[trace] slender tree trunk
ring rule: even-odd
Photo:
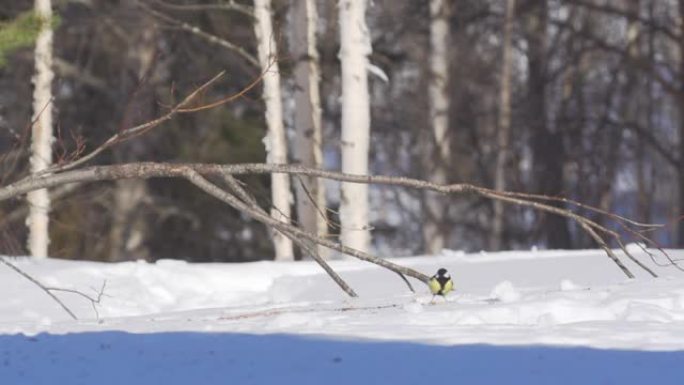
[[[370,130],[370,106],[367,74],[368,56],[371,51],[370,37],[365,20],[366,0],[340,0],[339,7],[341,48],[339,56],[341,61],[342,79],[342,172],[353,174],[368,174],[368,165]],[[368,221],[368,185],[362,184],[341,183],[340,217],[341,225],[341,242],[346,246],[367,252],[370,242],[370,235]]]
[[[498,150],[495,169],[495,175],[494,188],[498,191],[504,191],[506,188],[506,171],[510,156],[511,88],[510,83],[512,59],[512,32],[515,4],[515,0],[507,0],[503,32],[501,72],[500,84],[499,107],[497,140]],[[494,213],[490,246],[490,250],[499,250],[502,246],[504,221],[505,215],[503,202],[495,201],[493,208]]]
[[[449,95],[448,91],[449,75],[449,45],[450,35],[449,20],[450,12],[448,0],[430,0],[430,47],[428,96],[430,125],[432,130],[430,142],[426,152],[424,169],[428,172],[431,180],[436,183],[447,183],[447,168],[450,159],[449,116]],[[427,192],[423,194],[423,210],[424,214],[423,237],[427,254],[437,254],[446,246],[447,233],[444,224],[447,209],[442,200],[437,199],[435,195]]]
[[[296,133],[295,162],[308,167],[321,168],[322,164],[322,137],[320,96],[319,85],[320,80],[319,57],[316,45],[316,33],[317,13],[315,0],[294,0],[292,6],[292,50],[295,62],[294,74],[295,78],[295,89],[294,93],[295,101],[294,122]],[[295,186],[298,221],[304,230],[323,236],[327,235],[326,205],[324,185],[323,180],[310,177],[302,177],[295,180]],[[327,249],[319,247],[319,254],[323,255],[327,253]]]
[[[272,25],[271,0],[254,0],[255,32],[257,44],[258,60],[264,72],[263,77],[263,97],[266,108],[267,135],[264,139],[267,151],[267,163],[280,164],[287,164],[287,148],[286,137],[283,122],[283,111],[281,95],[279,66],[277,60],[276,42]],[[291,197],[289,176],[282,174],[272,174],[271,179],[272,208],[271,215],[276,219],[290,223],[290,205]],[[279,232],[274,231],[273,236],[275,255],[275,260],[294,260],[292,241]]]
[[[112,219],[109,233],[108,260],[112,262],[141,259],[146,260],[151,256],[146,244],[148,237],[148,227],[143,209],[149,197],[147,181],[143,180],[130,179],[116,181],[113,196]],[[156,64],[156,31],[151,19],[143,16],[147,21],[144,28],[131,35],[135,42],[129,47],[128,56],[136,71],[137,78],[132,80],[129,86],[138,87],[135,100],[131,101],[132,109],[124,115],[123,127],[131,127],[141,121],[147,121],[155,118],[155,106],[157,102],[155,97],[154,86],[149,80],[153,77]],[[148,149],[144,141],[136,141],[115,149],[115,157],[122,161],[132,161],[144,156]],[[128,6],[134,9],[135,4],[131,2]]]
[[[678,203],[680,216],[684,214],[684,38],[679,38],[680,47],[679,67],[680,87],[679,98],[678,102],[679,106],[679,166],[678,170],[679,190],[679,201]],[[677,231],[677,247],[684,247],[684,221],[679,220]],[[684,32],[684,0],[679,0],[679,16],[680,34]]]
[[[647,158],[648,151],[646,143],[642,140],[636,139],[636,173],[637,189],[636,216],[637,220],[646,223],[651,222],[651,211],[653,202],[655,174],[651,164]],[[646,113],[645,122],[647,129],[653,131],[654,121],[655,97],[654,83],[653,76],[648,76],[647,83],[648,94],[646,104]],[[649,31],[648,38],[648,58],[649,62],[655,62],[655,49],[656,35],[654,31]],[[648,5],[649,18],[653,19],[654,13],[654,3],[650,2]]]
[[[53,141],[52,122],[52,83],[54,76],[52,65],[53,59],[52,47],[53,43],[53,33],[51,23],[52,17],[51,0],[35,0],[35,11],[42,21],[41,30],[36,42],[35,53],[35,73],[33,79],[34,86],[33,101],[33,121],[30,166],[32,174],[41,171],[49,167],[52,162],[52,145]],[[48,224],[49,220],[50,200],[47,188],[28,193],[27,198],[30,209],[26,224],[29,228],[28,249],[32,256],[44,258],[48,256],[49,232]]]
[[[552,131],[548,126],[548,113],[546,104],[547,76],[547,52],[548,38],[547,34],[548,14],[548,0],[536,1],[527,21],[528,59],[528,70],[529,114],[531,134],[531,143],[533,159],[533,182],[538,193],[551,196],[559,196],[563,194],[564,188],[563,167],[565,156],[562,131]],[[566,219],[558,216],[544,215],[541,224],[542,237],[547,247],[565,249],[571,247],[571,239]],[[557,207],[563,207],[562,203],[555,203]]]
[[[142,203],[148,194],[147,185],[145,180],[136,180],[120,180],[115,183],[113,206],[112,222],[109,234],[110,240],[108,261],[115,262],[138,259],[146,259],[150,256],[143,246],[146,236],[146,227],[140,213]]]

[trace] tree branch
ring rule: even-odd
[[[167,22],[174,26],[201,38],[213,44],[215,44],[227,49],[237,54],[255,68],[260,68],[258,60],[243,48],[227,40],[212,34],[206,32],[197,27],[176,19],[164,13],[155,10],[146,5],[139,3],[139,6],[145,11],[159,19]]]
[[[310,254],[313,259],[319,264],[338,285],[344,291],[351,297],[356,297],[358,296],[354,291],[329,265],[310,244],[299,238],[288,230],[282,231],[282,233],[289,238],[304,251]],[[231,190],[246,204],[248,204],[250,207],[263,215],[269,215],[258,204],[255,198],[246,191],[235,178],[230,175],[222,174],[223,179]]]
[[[57,302],[64,311],[67,312],[72,319],[76,320],[78,319],[76,315],[57,297],[52,293],[53,288],[49,288],[45,286],[37,280],[13,264],[8,261],[3,257],[0,257],[0,261],[8,267],[22,276],[37,286],[53,299],[56,303]]]
[[[158,0],[154,0],[154,2],[164,8],[179,11],[210,11],[214,10],[229,11],[234,11],[252,18],[254,17],[254,12],[253,7],[237,3],[233,0],[231,0],[217,4],[173,4]]]
[[[180,168],[180,173],[193,184],[210,195],[249,215],[255,219],[267,225],[279,230],[285,230],[296,236],[301,236],[308,240],[359,259],[376,264],[398,273],[402,273],[417,279],[425,283],[429,281],[429,277],[419,272],[409,268],[398,265],[365,252],[360,251],[320,237],[314,234],[311,234],[290,224],[279,221],[266,214],[252,208],[235,197],[221,189],[207,180],[198,172],[189,167]]]
[[[57,165],[49,168],[38,174],[55,173],[76,168],[92,159],[110,147],[120,142],[142,134],[147,131],[171,119],[185,107],[186,107],[202,92],[208,88],[222,77],[226,71],[222,71],[207,82],[197,88],[187,96],[179,103],[174,106],[168,113],[156,119],[121,131],[112,136],[106,141],[90,153],[72,162],[61,165]]]
[[[15,197],[36,189],[53,187],[59,184],[133,178],[185,178],[190,180],[200,188],[268,225],[280,230],[284,229],[297,236],[301,236],[311,241],[366,261],[378,264],[391,270],[405,274],[425,282],[429,277],[411,270],[404,270],[399,266],[373,256],[316,236],[290,225],[286,226],[273,218],[264,218],[232,195],[223,196],[225,192],[202,178],[201,175],[230,175],[276,173],[312,176],[345,182],[389,185],[436,191],[445,194],[471,194],[566,217],[578,223],[589,234],[628,277],[634,276],[629,270],[610,249],[598,232],[606,234],[616,240],[620,248],[628,258],[638,261],[623,245],[619,234],[587,218],[566,209],[542,203],[546,200],[559,200],[576,204],[583,209],[590,209],[615,221],[624,226],[645,226],[652,229],[651,225],[638,223],[601,210],[566,199],[531,194],[500,192],[464,183],[448,185],[443,185],[420,180],[402,177],[355,175],[309,168],[297,165],[259,164],[238,164],[230,165],[208,164],[177,164],[144,162],[109,166],[96,166],[49,175],[33,175],[0,189],[0,201]],[[638,265],[654,277],[655,273],[639,262]]]

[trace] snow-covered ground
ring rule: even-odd
[[[9,260],[48,286],[79,290],[94,295],[106,280],[105,293],[96,313],[89,302],[72,293],[57,293],[81,319],[74,322],[60,307],[34,285],[5,266],[0,266],[0,384],[348,384],[420,384],[442,382],[465,384],[684,384],[684,272],[656,263],[642,253],[636,254],[662,276],[654,280],[630,264],[638,279],[628,280],[601,250],[580,251],[539,251],[466,254],[448,251],[440,256],[405,258],[393,260],[431,275],[440,267],[447,267],[455,281],[456,292],[434,301],[423,283],[412,281],[418,292],[413,295],[395,274],[360,261],[336,261],[333,266],[361,297],[348,299],[314,262],[226,264],[195,264],[166,260],[151,264],[140,262],[109,264],[18,258]],[[669,251],[672,258],[684,258],[684,251]]]

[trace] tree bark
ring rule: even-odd
[[[365,21],[366,0],[340,0],[339,7],[341,48],[339,56],[341,61],[342,83],[342,122],[341,126],[342,172],[362,175],[368,173],[368,165],[370,130],[370,107],[367,76],[368,56],[371,52],[370,36]],[[370,242],[370,236],[368,220],[368,185],[341,183],[340,217],[341,227],[341,241],[343,245],[362,251],[368,251]]]
[[[146,242],[148,238],[148,225],[145,219],[143,210],[146,198],[149,202],[149,192],[146,180],[120,180],[115,183],[113,194],[113,203],[111,224],[109,233],[108,260],[112,262],[143,259],[149,259],[150,253],[146,246]],[[145,121],[153,119],[155,115],[155,106],[157,102],[154,90],[154,85],[150,80],[153,76],[156,64],[156,31],[151,19],[143,16],[147,20],[146,27],[140,30],[138,34],[133,35],[135,43],[130,46],[128,54],[136,71],[137,78],[132,80],[133,87],[138,87],[135,98],[130,103],[134,108],[135,114],[128,110],[124,117],[123,126],[128,127],[135,125],[133,118]],[[115,155],[119,160],[131,161],[142,158],[149,149],[143,141],[137,141],[115,149]]]
[[[679,196],[678,202],[680,217],[684,211],[684,38],[680,38],[684,32],[684,0],[679,0],[679,24],[680,28],[679,49],[679,73],[680,83],[679,87],[680,91],[678,95],[679,115],[679,157],[678,178]],[[678,219],[677,238],[677,247],[684,247],[684,221]]]
[[[447,180],[447,166],[450,160],[449,111],[449,51],[450,31],[449,24],[450,8],[447,0],[430,0],[430,56],[429,63],[430,69],[428,91],[429,115],[431,130],[431,139],[425,155],[425,169],[435,183],[445,184]],[[424,214],[423,237],[427,254],[435,254],[441,252],[446,245],[447,235],[444,222],[446,217],[447,208],[443,201],[439,200],[434,194],[426,193],[423,198],[423,210]]]
[[[267,152],[267,162],[275,164],[287,164],[287,144],[283,121],[283,111],[281,95],[279,66],[277,59],[276,42],[272,25],[271,0],[254,0],[255,11],[255,32],[257,44],[258,59],[263,72],[263,97],[266,108],[266,119],[268,131],[264,140]],[[289,176],[282,174],[271,174],[271,195],[272,203],[271,216],[280,221],[290,222],[290,205],[291,197]],[[275,260],[294,260],[293,245],[290,239],[279,232],[273,231],[273,237]]]
[[[54,140],[53,136],[52,119],[53,112],[52,92],[51,88],[54,75],[52,66],[53,58],[52,48],[53,44],[52,17],[51,0],[35,0],[34,10],[41,20],[41,30],[36,41],[35,54],[35,74],[33,78],[34,87],[33,100],[33,118],[30,167],[32,174],[41,171],[49,167],[52,162],[52,144]],[[50,200],[47,188],[28,193],[27,199],[30,209],[26,224],[29,228],[28,247],[30,254],[35,257],[44,258],[48,256],[49,234],[49,222]]]
[[[647,160],[649,153],[646,143],[637,137],[636,142],[636,164],[637,198],[635,214],[638,221],[650,221],[655,187],[655,171],[652,163]],[[654,132],[655,93],[653,76],[649,76],[647,80],[647,90],[648,94],[646,104],[646,113],[645,124],[649,131]],[[655,62],[655,49],[656,35],[654,31],[648,31],[648,43],[647,54],[649,62]],[[653,20],[654,7],[654,3],[650,2],[648,6],[649,18]]]
[[[294,74],[295,80],[295,89],[294,94],[295,102],[294,121],[296,136],[294,162],[309,167],[322,168],[322,138],[320,93],[319,88],[320,76],[319,57],[316,45],[316,31],[317,15],[316,4],[314,0],[294,0],[292,6],[292,51],[295,62]],[[308,232],[323,236],[327,235],[327,228],[325,190],[323,181],[313,177],[303,177],[295,181],[295,188],[298,220],[302,228]],[[327,255],[327,249],[318,246],[319,255]]]
[[[548,14],[548,5],[547,0],[543,0],[535,3],[528,17],[527,23],[528,57],[528,71],[529,123],[531,131],[531,143],[533,163],[532,170],[532,178],[537,193],[544,195],[557,197],[562,195],[564,188],[563,168],[565,156],[562,131],[552,131],[548,125],[548,113],[546,103],[548,38],[547,34]],[[561,217],[544,215],[540,221],[541,237],[547,248],[562,249],[571,248],[571,239],[566,219]],[[555,206],[562,208],[563,204],[556,201]]]
[[[512,32],[515,4],[515,0],[507,0],[503,32],[501,72],[500,84],[499,107],[497,140],[498,150],[495,169],[495,178],[494,187],[496,191],[504,191],[506,188],[506,171],[510,156],[511,88],[510,84],[512,59]],[[497,250],[502,247],[503,239],[503,231],[505,214],[503,203],[499,201],[495,201],[493,207],[493,216],[492,233],[490,241],[490,250]]]

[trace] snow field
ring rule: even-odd
[[[418,293],[411,293],[395,274],[359,261],[333,261],[332,265],[361,296],[351,300],[313,262],[224,264],[194,264],[165,260],[155,263],[133,262],[114,264],[17,258],[10,260],[48,286],[80,290],[94,295],[106,280],[105,294],[96,315],[89,302],[69,293],[57,293],[81,319],[75,321],[29,281],[0,265],[0,290],[6,297],[0,304],[0,384],[177,384],[260,384],[289,383],[308,384],[389,383],[396,385],[443,381],[472,384],[515,383],[534,384],[647,384],[681,384],[684,368],[684,272],[658,265],[642,254],[641,258],[663,277],[654,280],[630,265],[638,277],[629,281],[600,250],[581,251],[539,251],[466,254],[448,251],[439,256],[394,259],[430,275],[440,267],[448,268],[455,282],[455,291],[445,298],[434,298],[422,283],[411,280]],[[682,257],[684,252],[672,251],[672,257]]]

